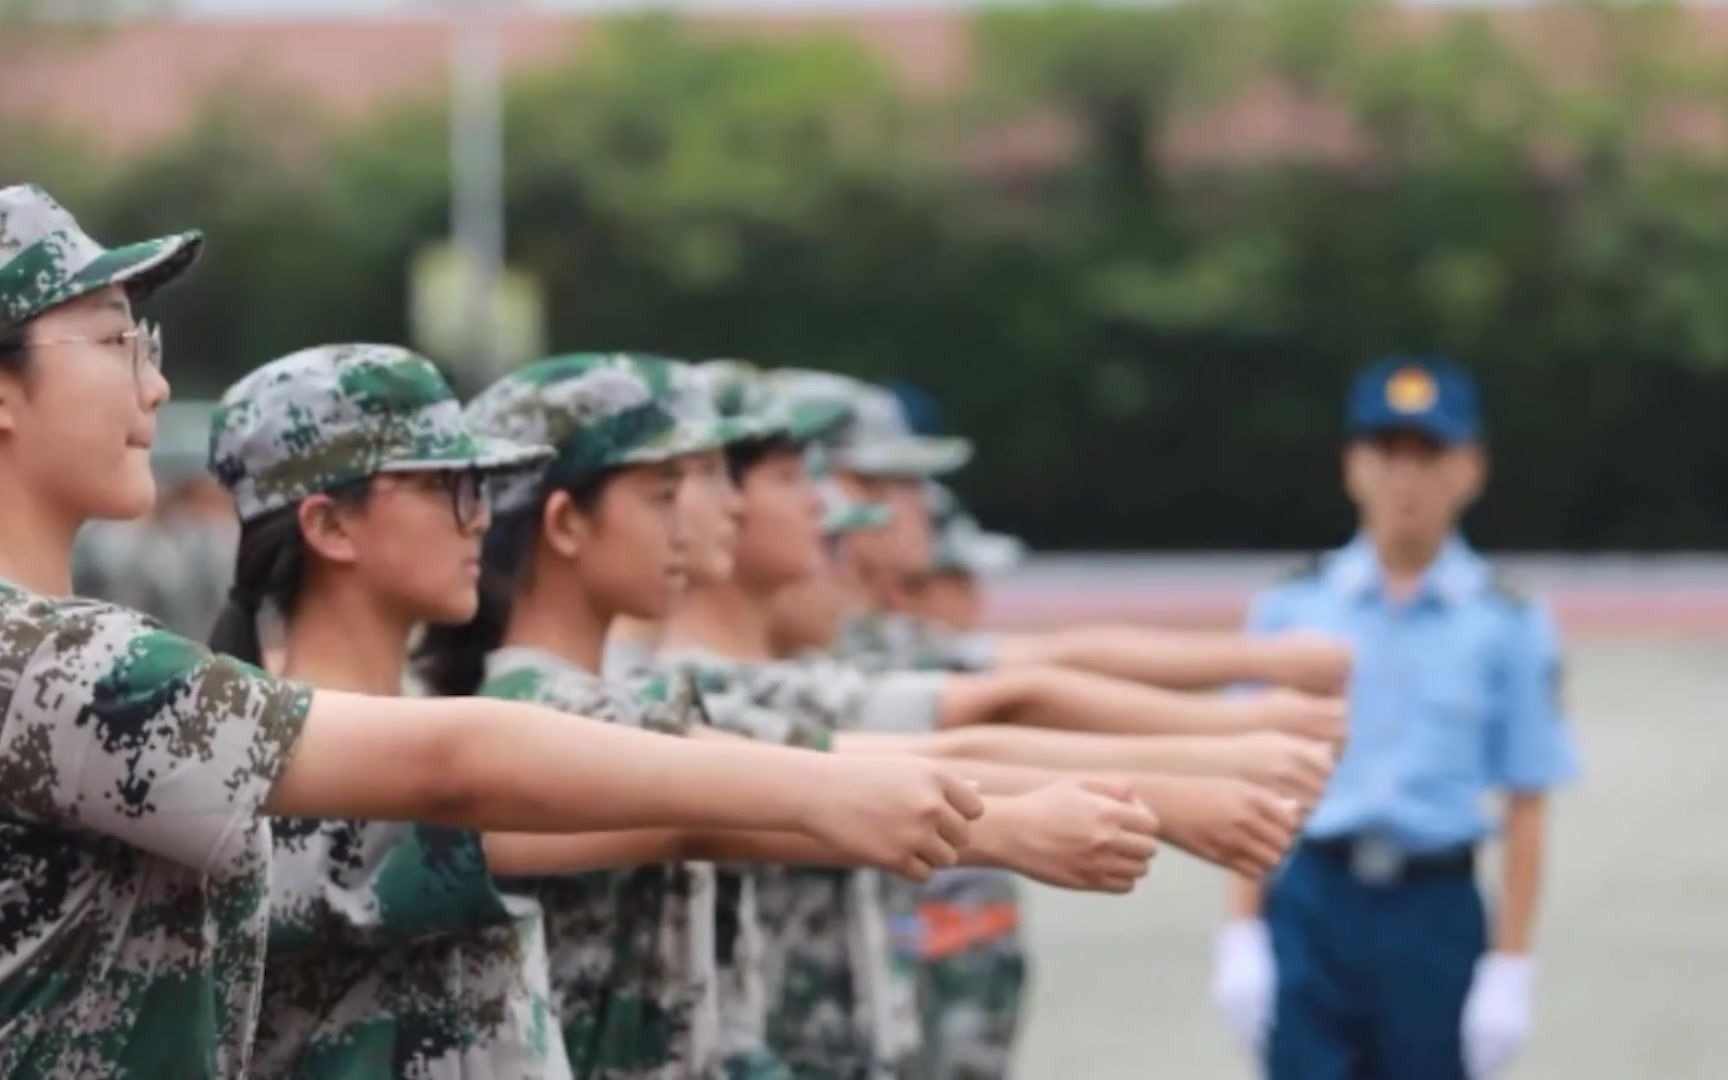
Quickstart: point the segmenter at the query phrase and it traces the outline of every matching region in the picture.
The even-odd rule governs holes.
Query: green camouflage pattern
[[[994,650],[987,633],[960,634],[907,613],[884,611],[850,613],[843,621],[836,652],[848,662],[868,672],[877,673],[908,671],[968,671],[985,670],[995,665]]]
[[[760,924],[763,928],[762,994],[767,1006],[767,1039],[773,1055],[799,1077],[889,1077],[907,1075],[915,1063],[918,1044],[915,995],[908,980],[896,988],[880,872],[763,866],[753,874]],[[690,673],[703,691],[705,705],[716,726],[755,738],[783,735],[814,747],[838,730],[878,726],[887,717],[904,713],[921,718],[910,726],[926,728],[935,714],[936,683],[872,678],[844,664],[818,657],[764,664],[730,664],[703,653],[671,653],[662,662]],[[733,984],[734,1000],[745,991]]]
[[[196,260],[204,244],[200,232],[190,231],[108,250],[87,235],[70,214],[42,189],[29,183],[0,189],[0,332],[15,327],[51,308],[112,285],[123,285],[139,301],[185,272]]]
[[[888,506],[855,500],[848,495],[839,483],[830,478],[821,478],[817,483],[823,509],[822,528],[828,537],[840,537],[851,533],[884,527],[892,520],[892,512]]]
[[[1019,881],[1007,872],[976,868],[958,868],[939,872],[923,890],[896,879],[890,880],[885,901],[895,931],[897,987],[902,994],[908,982],[916,988],[924,1043],[925,1075],[938,1078],[977,1078],[1006,1075],[1024,990],[1026,958],[1017,934],[1005,934],[956,955],[935,959],[923,955],[924,927],[918,911],[923,903],[936,903],[965,912],[1018,905]],[[874,611],[851,616],[844,629],[840,654],[870,670],[983,670],[995,666],[987,635],[960,633],[926,620],[900,613]]]
[[[309,348],[264,364],[225,392],[212,420],[209,449],[211,471],[232,492],[241,521],[249,521],[322,492],[387,472],[468,469],[492,471],[521,470],[550,458],[550,450],[542,445],[496,438],[471,430],[449,385],[430,361],[397,345],[345,344]]]
[[[539,908],[531,899],[506,900],[492,883],[478,832],[406,823],[274,819],[270,941],[254,1069],[259,1077],[411,1076],[428,1080],[482,1076],[513,1080],[571,1075],[551,1006],[548,965]]]
[[[996,576],[1007,572],[1022,564],[1026,555],[1026,546],[1019,538],[985,530],[952,490],[945,485],[932,481],[927,484],[934,542],[932,571],[978,578]]]
[[[804,399],[782,392],[767,372],[745,361],[728,359],[717,359],[700,363],[698,370],[720,415],[730,418],[758,418],[769,427],[771,434],[802,444],[816,442],[835,432],[851,418],[851,407],[846,401],[819,397]]]
[[[270,865],[268,827],[260,811],[300,732],[312,698],[308,687],[279,680],[167,632],[138,614],[86,600],[48,599],[0,583],[0,897],[0,1074],[9,1078],[185,1076],[246,1077],[266,943]]]
[[[768,931],[761,918],[758,890],[762,874],[778,875],[786,871],[734,865],[717,867],[715,924],[717,969],[716,993],[721,1056],[729,1080],[783,1080],[793,1074],[769,1046]],[[715,728],[758,741],[822,751],[831,750],[832,732],[820,714],[804,710],[766,707],[757,702],[750,683],[760,668],[706,650],[679,650],[656,655],[654,663],[661,670],[690,680],[702,697],[706,718]]]
[[[676,393],[674,410],[684,424],[713,430],[720,446],[725,447],[790,434],[768,416],[739,407],[736,389],[743,376],[744,365],[727,361],[701,364],[674,362],[673,382]],[[724,402],[732,407],[723,412],[720,405]]]
[[[1027,986],[1027,959],[1017,934],[997,939],[948,957],[923,962],[920,974],[920,1008],[925,1047],[922,1075],[930,1080],[1001,1080],[1009,1074]]]
[[[822,440],[832,465],[837,470],[873,476],[916,478],[941,476],[959,470],[972,459],[972,443],[962,438],[925,436],[914,433],[897,398],[889,390],[837,373],[782,368],[769,374],[773,390],[796,409],[846,408],[848,419]]]
[[[498,489],[499,509],[509,510],[532,504],[539,481],[571,486],[613,468],[658,462],[725,445],[731,428],[712,419],[692,421],[682,418],[677,374],[681,363],[661,357],[629,353],[567,354],[535,362],[495,382],[469,403],[466,414],[472,429],[497,437],[553,447],[557,454],[543,473],[524,475]]]
[[[553,1000],[573,1073],[598,1080],[669,1080],[720,1075],[714,944],[714,875],[712,865],[691,863],[512,881],[508,887],[536,898],[544,911]],[[686,735],[701,713],[689,681],[653,674],[628,684],[609,683],[550,653],[508,646],[489,655],[482,696],[531,702],[571,713],[668,734]]]
[[[233,520],[215,522],[190,512],[160,509],[148,518],[130,521],[93,521],[81,528],[73,550],[73,581],[76,594],[144,613],[174,632],[197,640],[206,636],[226,601],[235,564],[237,533]]]

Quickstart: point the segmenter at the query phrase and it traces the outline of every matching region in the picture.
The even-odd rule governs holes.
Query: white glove
[[[1461,1030],[1466,1071],[1473,1080],[1492,1080],[1503,1071],[1523,1046],[1530,1033],[1533,963],[1528,956],[1491,952],[1478,961],[1464,1011]]]
[[[1261,920],[1239,920],[1227,924],[1220,932],[1216,942],[1212,989],[1213,1001],[1239,1045],[1248,1054],[1258,1056],[1264,1047],[1271,1026],[1276,978],[1275,961],[1267,925]]]

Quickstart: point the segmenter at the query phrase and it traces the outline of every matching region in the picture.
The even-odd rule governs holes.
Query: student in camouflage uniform
[[[987,669],[998,665],[1003,650],[973,627],[963,634],[912,614],[922,574],[932,561],[928,497],[929,477],[963,465],[971,450],[965,442],[914,435],[891,393],[824,373],[784,372],[776,377],[785,392],[811,405],[827,400],[850,401],[852,422],[839,430],[828,447],[829,459],[852,494],[884,501],[895,509],[892,526],[859,534],[849,539],[847,556],[861,587],[840,639],[840,655],[873,671],[906,668]],[[926,1072],[939,1077],[1000,1076],[1006,1071],[1025,963],[1016,942],[1017,909],[1012,878],[987,870],[946,871],[927,887],[924,904],[890,882],[889,901],[896,909],[899,958],[906,982],[918,960],[926,1026]],[[1138,630],[1121,630],[1083,644],[1072,667],[1191,685],[1210,674],[1247,675],[1262,648],[1245,639],[1216,637],[1173,654]],[[1291,671],[1306,674],[1309,661],[1323,677],[1340,652],[1328,643],[1289,642],[1263,648],[1266,657],[1277,660],[1280,646],[1294,645]],[[1305,752],[1314,758],[1306,799],[1311,803],[1329,770],[1329,755],[1319,747],[1274,747],[1276,753]],[[1021,648],[1007,657],[1023,664],[1068,659],[1066,651]],[[1122,651],[1150,654],[1152,663],[1119,662]],[[973,522],[967,539],[982,535]],[[1170,677],[1175,661],[1183,679]]]
[[[703,823],[809,831],[872,862],[923,849],[942,832],[926,811],[947,790],[935,780],[913,799],[879,781],[850,800],[834,796],[853,774],[811,754],[801,787],[729,786],[732,771],[760,756],[727,746],[677,744],[538,709],[480,701],[417,703],[330,692],[271,677],[170,633],[136,612],[70,596],[72,536],[87,519],[139,517],[155,496],[148,459],[155,414],[169,395],[155,331],[134,322],[132,306],[191,266],[203,241],[195,232],[105,250],[39,187],[0,188],[0,501],[0,753],[0,893],[12,898],[0,920],[0,1073],[11,1077],[246,1076],[267,927],[269,840],[263,814],[425,818],[453,825],[529,828],[652,827]],[[898,829],[857,821],[858,811],[887,797],[903,811]]]
[[[159,411],[151,457],[158,493],[155,509],[148,517],[136,521],[94,522],[80,532],[74,551],[74,585],[78,594],[141,611],[176,633],[200,637],[207,634],[228,595],[237,537],[231,500],[206,467],[213,402],[170,402]]]
[[[1019,909],[1017,884],[1007,875],[957,870],[937,877],[925,890],[921,902],[919,1003],[926,1048],[924,1072],[927,1077],[982,1080],[1008,1074],[1027,981],[1027,957],[1019,935]],[[1015,537],[985,531],[947,487],[933,480],[927,487],[934,538],[933,555],[928,572],[907,581],[908,608],[922,624],[951,633],[963,648],[981,629],[983,606],[981,586],[984,579],[1010,570],[1024,558],[1024,545]]]
[[[821,605],[819,594],[832,580],[816,571],[823,559],[813,540],[815,506],[796,440],[736,447],[730,456],[745,489],[742,530],[717,509],[718,526],[691,530],[692,587],[668,625],[663,660],[697,675],[717,722],[763,738],[784,738],[806,731],[825,733],[841,749],[881,749],[880,739],[853,731],[858,727],[929,728],[934,717],[953,724],[1001,716],[1017,704],[1006,681],[986,676],[868,676],[828,659],[773,662],[772,619],[779,598],[802,592],[831,618],[807,617],[799,645],[830,646],[841,609],[835,604]],[[874,906],[878,914],[876,937],[881,940],[880,904],[852,894],[839,879],[799,871],[788,876],[807,889],[787,896],[780,880],[761,884],[781,962],[770,967],[770,1000],[777,1001],[771,1034],[775,1049],[795,1070],[812,1075],[859,1075],[907,1068],[905,1055],[862,1065],[856,1055],[906,1043],[906,1033],[882,1032],[863,1004],[886,991],[871,978],[872,967],[885,979],[885,945],[873,956],[855,949],[847,928],[867,921],[859,913]],[[1084,817],[1096,804],[1051,801],[1064,793],[1052,786],[1014,838],[1025,841],[1063,814]],[[1069,886],[1108,887],[1032,860],[1009,844],[995,853],[998,861]],[[704,570],[701,549],[725,546],[726,541],[701,542],[704,531],[739,536],[735,559],[718,559],[719,570]],[[1012,821],[1007,805],[992,805],[986,821]],[[849,1014],[863,1017],[849,1038],[845,1021]],[[808,725],[787,724],[791,714],[809,716]],[[841,904],[848,906],[844,918],[830,913]],[[1047,785],[1052,777],[1041,773],[1032,780]]]
[[[650,619],[663,614],[682,571],[675,508],[685,458],[720,445],[729,425],[681,420],[676,413],[671,361],[651,357],[611,354],[559,357],[532,365],[485,390],[469,407],[470,422],[481,432],[547,442],[558,452],[548,467],[500,490],[500,516],[485,544],[486,570],[492,576],[480,617],[470,626],[428,637],[428,682],[444,692],[480,684],[484,694],[606,716],[615,723],[683,736],[699,718],[686,684],[655,678],[640,687],[605,683],[596,673],[607,626],[621,613]],[[702,916],[707,876],[676,860],[694,850],[689,836],[636,834],[593,844],[586,838],[488,837],[487,852],[496,873],[522,878],[545,908],[553,994],[573,1068],[580,1074],[608,1077],[710,1075],[718,1066],[712,986],[712,915]],[[646,864],[623,873],[570,875],[571,859],[584,853],[594,867]],[[752,851],[760,837],[710,837],[717,852]],[[758,767],[752,783],[786,783],[790,778]],[[805,752],[762,748],[764,764]],[[930,847],[928,859],[951,863],[953,850]],[[914,872],[927,864],[903,857],[888,864]],[[842,848],[823,847],[832,857],[864,863]],[[894,770],[875,763],[859,772],[887,777]],[[798,851],[795,838],[781,838],[780,849]],[[852,810],[869,818],[878,810],[860,805]],[[945,791],[958,784],[939,775]]]
[[[550,449],[475,439],[461,424],[453,394],[430,362],[393,345],[341,345],[304,350],[264,365],[225,394],[209,435],[212,471],[232,490],[245,533],[231,602],[211,644],[217,650],[257,663],[259,608],[281,615],[285,632],[284,674],[322,687],[388,696],[400,693],[410,637],[419,623],[462,622],[474,615],[480,538],[490,522],[482,485],[489,474],[530,466],[550,456]],[[270,939],[254,1068],[259,1077],[381,1076],[535,1078],[569,1076],[557,1026],[551,1023],[539,908],[501,895],[491,881],[479,832],[408,823],[275,819]],[[434,439],[394,440],[392,431],[437,433]]]
[[[1292,689],[1292,708],[1303,707],[1301,692],[1333,697],[1341,693],[1350,671],[1350,649],[1332,637],[1304,632],[1261,637],[1236,633],[1166,631],[1134,626],[1082,626],[1032,633],[954,634],[917,617],[909,609],[908,580],[927,571],[931,555],[926,482],[961,468],[973,453],[966,440],[914,435],[897,397],[886,389],[833,373],[787,369],[772,373],[776,389],[807,410],[833,404],[847,409],[851,420],[828,433],[822,451],[834,474],[852,498],[894,508],[889,528],[864,531],[848,539],[846,554],[854,584],[852,608],[845,621],[841,650],[855,662],[878,670],[912,666],[962,670],[994,667],[1059,666],[1166,688],[1209,689],[1245,681]],[[1320,707],[1337,711],[1335,701]]]

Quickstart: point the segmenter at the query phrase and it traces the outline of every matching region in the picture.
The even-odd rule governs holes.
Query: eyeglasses
[[[141,390],[144,384],[146,370],[161,372],[163,355],[160,326],[149,321],[141,321],[128,329],[100,337],[69,337],[32,341],[27,343],[31,349],[60,346],[92,344],[127,350],[135,385]]]
[[[397,480],[426,490],[444,489],[450,499],[453,521],[460,532],[468,532],[474,530],[491,508],[491,488],[479,471],[470,469],[420,472],[393,474]]]

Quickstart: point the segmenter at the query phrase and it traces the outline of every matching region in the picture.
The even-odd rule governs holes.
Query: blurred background
[[[1514,553],[1512,577],[1554,600],[1572,644],[1572,694],[1588,765],[1586,782],[1562,804],[1545,929],[1538,1040],[1518,1076],[1728,1076],[1728,849],[1716,827],[1728,818],[1728,564],[1718,559],[1728,523],[1728,9],[1638,2],[1466,5],[1289,0],[1037,5],[797,0],[679,5],[386,0],[0,0],[0,183],[41,182],[108,241],[197,225],[212,236],[204,269],[157,304],[179,395],[209,396],[261,361],[317,341],[410,341],[467,384],[544,351],[624,348],[837,368],[922,389],[924,423],[974,436],[982,453],[958,484],[986,522],[1055,552],[1000,585],[996,620],[1022,626],[1096,617],[1224,626],[1294,557],[1189,552],[1292,552],[1340,543],[1351,521],[1336,481],[1342,389],[1349,370],[1386,352],[1449,353],[1482,377],[1496,478],[1469,526],[1481,546]],[[1140,896],[1115,903],[1039,893],[1032,915],[1042,963],[1022,1076],[1063,1078],[1240,1075],[1203,992],[1222,882],[1172,853]]]

